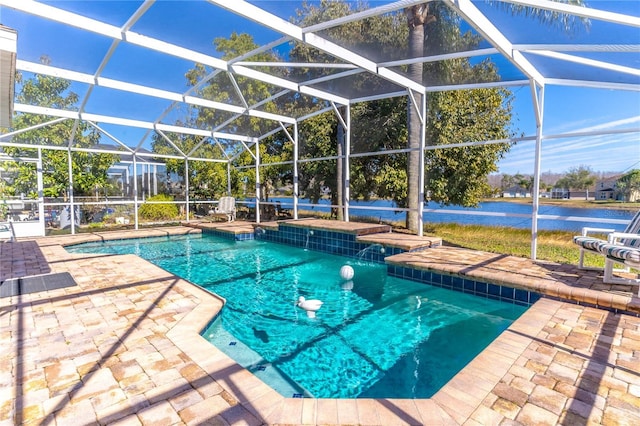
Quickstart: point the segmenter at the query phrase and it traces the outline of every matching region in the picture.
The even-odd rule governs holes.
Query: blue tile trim
[[[387,270],[388,275],[396,277],[424,283],[433,286],[476,295],[482,297],[509,302],[525,306],[529,306],[542,297],[537,293],[525,290],[478,281],[467,277],[435,272],[437,271],[426,271],[400,266],[392,265],[388,265]]]
[[[211,229],[202,229],[202,232],[206,234],[212,235],[226,239],[234,240],[236,241],[240,241],[253,240],[255,233],[238,233],[238,234]]]
[[[403,250],[391,247],[385,247],[383,252],[380,251],[381,246],[374,244],[367,244],[356,241],[357,235],[342,232],[303,228],[280,223],[277,230],[266,229],[257,227],[255,233],[255,239],[284,244],[296,247],[348,257],[361,259],[365,261],[379,263],[384,263],[385,257],[404,252]],[[361,251],[371,248],[363,253]]]
[[[525,306],[530,306],[542,298],[546,298],[563,302],[584,306],[588,306],[609,311],[617,314],[622,313],[636,317],[640,317],[640,313],[605,307],[578,301],[569,300],[540,294],[536,292],[474,280],[470,278],[461,276],[441,273],[434,271],[422,271],[401,266],[391,265],[387,265],[387,275],[419,282],[434,286],[472,294],[482,297],[486,297],[490,299],[511,302],[518,305]]]

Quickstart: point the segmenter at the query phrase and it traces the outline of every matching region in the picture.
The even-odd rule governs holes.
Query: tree
[[[412,150],[408,155],[407,168],[407,203],[410,210],[407,212],[406,225],[409,230],[417,232],[419,223],[418,208],[421,201],[419,197],[420,188],[418,184],[419,180],[419,163],[423,154],[420,150],[422,131],[418,108],[422,105],[422,94],[414,92],[415,102],[415,107],[411,98],[407,99],[407,108],[408,148]],[[424,36],[425,24],[434,22],[438,19],[431,11],[432,3],[423,3],[405,9],[409,31],[408,45],[410,57],[424,57]],[[411,80],[422,83],[424,67],[421,61],[410,64],[408,74]]]
[[[503,89],[477,89],[465,91],[451,91],[434,93],[429,96],[427,138],[432,146],[475,141],[505,139],[512,135],[508,130],[511,119],[511,103],[510,92]],[[491,191],[488,181],[488,175],[498,170],[497,163],[510,148],[510,144],[491,144],[426,150],[425,171],[426,198],[447,205],[476,206],[483,197]],[[476,73],[491,72],[491,68],[484,69],[482,64],[474,67]]]
[[[511,175],[507,174],[503,174],[501,178],[500,185],[500,189],[503,191],[511,187],[515,184],[515,177]]]
[[[118,157],[110,154],[63,150],[42,150],[43,166],[44,195],[51,197],[68,197],[69,181],[68,155],[70,155],[73,175],[73,192],[77,195],[93,195],[95,188],[109,188],[110,184],[107,174],[108,169],[117,161]],[[18,102],[66,110],[77,109],[78,95],[69,90],[71,82],[60,78],[38,75],[24,81],[19,73],[15,81],[23,87],[16,98]],[[99,135],[96,129],[81,121],[67,120],[52,125],[18,134],[12,138],[14,142],[26,144],[45,144],[65,147],[69,146],[87,148],[94,146],[98,143]],[[26,162],[17,164],[17,175],[14,182],[14,192],[24,193],[33,198],[37,197],[35,164]],[[13,127],[17,129],[25,128],[50,121],[50,117],[33,114],[19,114],[14,118]],[[5,147],[3,153],[15,157],[28,157],[37,158],[37,148]],[[42,62],[48,62],[48,58],[43,57]]]
[[[367,197],[375,190],[369,181],[369,188],[358,190],[362,183],[359,165],[362,161],[355,161],[351,164],[350,175],[346,177],[343,163],[345,130],[334,113],[322,114],[322,120],[329,120],[326,124],[320,124],[315,117],[302,122],[300,126],[302,156],[313,157],[337,156],[336,160],[308,163],[304,163],[300,169],[300,188],[314,203],[323,194],[322,187],[329,188],[332,204],[343,204],[343,180],[349,179],[352,194]],[[397,14],[390,14],[326,29],[325,36],[357,51],[364,50],[389,56],[406,40],[406,29],[402,27]],[[305,27],[348,15],[359,10],[362,4],[354,6],[347,2],[322,0],[319,4],[304,3],[294,19],[298,25]],[[348,94],[364,93],[380,87],[381,83],[380,79],[369,74],[361,74],[350,78],[344,78],[323,83],[321,88],[331,93]],[[319,63],[336,63],[336,58],[308,45],[296,42],[290,53],[292,61]],[[289,75],[295,79],[308,80],[328,75],[334,72],[319,68],[294,68]],[[306,104],[290,97],[282,100],[297,105],[296,116],[304,115],[328,104],[316,100]],[[351,134],[355,135],[363,114],[372,119],[365,108],[351,105]],[[375,145],[377,139],[375,135],[368,134],[359,138]],[[337,107],[338,113],[344,118],[346,114],[346,107]],[[337,208],[337,218],[342,220],[343,210]],[[358,138],[352,137],[352,147],[358,144]],[[311,132],[313,128],[322,129],[322,134]],[[383,41],[381,46],[377,40]]]
[[[191,192],[191,196],[196,199],[202,198],[206,199],[222,195],[226,192],[226,167],[223,163],[200,161],[189,162],[189,185]],[[179,146],[182,152],[188,152],[201,142],[201,138],[192,135],[168,133],[166,136],[173,141],[175,145]],[[176,155],[175,149],[165,140],[158,134],[154,134],[152,142],[152,149],[155,153],[167,155]],[[181,177],[185,175],[186,165],[186,160],[173,158],[164,159],[168,173],[175,173]],[[215,158],[220,155],[220,149],[213,145],[207,144],[202,146],[198,153],[202,158]]]
[[[517,174],[513,176],[514,183],[520,187],[523,188],[527,190],[531,190],[533,186],[533,177],[517,173]]]
[[[640,169],[634,169],[620,178],[615,185],[616,191],[622,195],[624,200],[631,202],[640,200]]]
[[[253,105],[271,95],[269,85],[243,76],[235,76],[235,85],[227,73],[216,73],[211,69],[201,64],[196,64],[186,75],[188,86],[196,87],[207,77],[206,83],[197,89],[197,94],[202,98],[235,105]],[[204,139],[188,135],[171,134],[167,136],[185,155],[193,151],[193,156],[210,159],[232,158],[236,166],[248,166],[254,163],[253,157],[241,142],[230,140],[221,140]],[[236,117],[229,113],[203,107],[195,107],[185,113],[187,125],[202,128],[212,128],[222,132],[259,136],[266,132],[262,120],[244,115]],[[227,165],[219,162],[195,161],[189,163],[189,185],[192,190],[192,195],[197,198],[216,198],[227,193]],[[228,60],[258,48],[251,35],[234,33],[228,38],[216,38],[213,42],[217,51],[221,52],[223,59]],[[255,171],[250,167],[232,169],[230,186],[235,195],[240,195],[240,183],[255,185]],[[260,143],[261,162],[273,162],[280,161],[284,143],[274,142],[278,147],[270,146],[273,139],[266,139]],[[176,155],[176,150],[160,134],[154,134],[152,144],[153,152]],[[167,171],[184,176],[186,167],[183,159],[167,159]],[[264,167],[261,171],[261,181],[265,184],[281,176],[280,168]],[[262,53],[252,58],[257,61],[267,62],[275,59],[271,53]],[[272,101],[261,106],[262,111],[275,113],[279,111]],[[236,89],[236,85],[241,88],[241,95]]]
[[[365,120],[366,124],[374,121],[371,116],[379,114],[384,126],[375,126],[375,130],[391,126],[397,143],[402,142],[411,150],[406,156],[389,156],[388,161],[382,160],[380,169],[387,180],[385,185],[378,190],[377,196],[391,196],[399,206],[409,208],[406,226],[414,232],[418,231],[418,206],[424,200],[432,200],[446,205],[455,204],[466,206],[477,205],[481,198],[492,191],[488,183],[488,175],[497,170],[497,162],[509,150],[510,144],[499,144],[438,149],[439,145],[507,138],[512,135],[508,130],[511,119],[511,93],[504,89],[477,89],[473,90],[436,92],[427,94],[426,140],[427,150],[423,155],[419,150],[422,133],[418,112],[409,98],[405,105],[403,114],[385,104],[396,100],[374,101]],[[459,50],[467,50],[476,46],[479,40],[469,33],[461,34],[456,16],[439,3],[432,2],[405,8],[407,23],[404,27],[407,32],[397,49],[406,57],[421,57]],[[419,61],[408,66],[409,77],[426,85],[443,85],[464,82],[496,81],[498,77],[495,67],[487,61],[473,65],[465,58],[423,64]],[[419,188],[419,168],[420,154],[425,156],[425,188]],[[420,105],[422,94],[414,94],[415,104]],[[418,196],[423,189],[425,196],[422,201]],[[402,123],[391,121],[401,119]],[[430,44],[423,43],[426,38]]]
[[[381,152],[381,156],[353,157],[351,164],[350,184],[352,196],[367,199],[373,195],[394,200],[399,207],[411,207],[409,223],[415,222],[413,230],[417,232],[418,184],[419,145],[421,129],[416,109],[403,98],[393,98],[351,105],[353,152]],[[466,34],[461,34],[447,10],[434,3],[425,8],[420,6],[413,7],[403,14],[391,14],[351,23],[328,29],[324,35],[358,51],[379,52],[380,59],[387,60],[391,57],[421,57],[427,54],[437,54],[446,45],[463,50],[475,45],[478,39]],[[428,96],[427,138],[431,145],[505,138],[509,136],[507,129],[511,117],[510,92],[502,89],[484,89],[470,92],[445,92]],[[496,169],[495,163],[508,150],[508,144],[468,147],[455,150],[429,150],[424,154],[428,172],[426,179],[428,191],[425,195],[430,199],[446,204],[474,205],[488,192],[487,175]],[[420,82],[447,84],[455,76],[465,81],[496,81],[497,73],[490,63],[485,62],[472,66],[466,59],[423,65],[419,62],[409,66],[408,71]],[[299,14],[301,23],[305,26],[354,12],[342,2],[322,1],[318,7],[307,6]],[[352,93],[360,87],[381,87],[381,78],[366,76],[357,80],[337,81],[323,88],[331,91]],[[292,58],[313,59],[313,62],[335,62],[335,59],[304,45],[297,45],[291,53]],[[429,30],[429,40],[434,40],[429,49],[417,48],[418,40],[425,37],[423,23],[434,23],[436,16],[440,16],[437,26]],[[411,154],[383,154],[384,150],[411,148]],[[332,142],[336,148],[326,154],[328,145],[323,147],[325,155],[336,155],[338,143]],[[308,78],[317,76],[317,71],[309,68],[304,76]],[[413,23],[415,33],[411,34],[406,23],[407,16]],[[417,104],[421,103],[421,94],[413,94]],[[414,131],[414,138],[407,134]],[[412,45],[411,36],[416,38]]]
[[[473,37],[457,35],[458,27],[451,24],[455,19],[448,8],[438,2],[428,1],[421,4],[411,6],[405,9],[409,31],[409,53],[412,58],[441,53],[438,49],[445,47],[451,48],[453,43],[468,42],[471,46],[474,42]],[[446,174],[439,173],[437,165],[434,172],[434,163],[426,165],[430,169],[426,172],[438,177],[426,180],[429,197],[446,204],[478,205],[477,195],[481,193],[473,183],[460,178],[460,172],[449,180]],[[413,155],[409,155],[407,169],[409,206],[411,210],[407,215],[407,227],[414,232],[418,230],[418,216],[413,211],[417,208],[418,182],[418,166],[419,156]],[[569,15],[534,8],[508,4],[513,13],[531,15],[544,22],[568,29],[574,26],[573,18]],[[409,66],[409,78],[417,82],[424,83],[426,68],[440,67],[440,72],[431,74],[437,79],[447,79],[456,74],[456,60],[443,62],[425,68],[421,63],[414,63]],[[409,111],[407,124],[409,137],[408,147],[413,150],[419,146],[421,134],[419,121],[415,110],[409,102]],[[484,163],[489,169],[478,174],[481,168],[473,168],[467,180],[477,179],[495,170],[495,162],[509,150],[509,145],[504,144],[488,154],[494,162],[489,161]],[[449,173],[460,169],[448,167],[440,161],[440,172]],[[582,5],[583,0],[558,0],[564,3]],[[511,109],[510,104],[505,106],[503,114],[510,119]],[[473,147],[477,154],[484,154],[479,147]],[[453,82],[460,82],[465,80],[457,75]],[[447,149],[447,156],[459,154]],[[503,89],[502,95],[509,97],[509,92]],[[475,182],[486,183],[484,178]],[[429,102],[429,112],[434,106]],[[435,144],[429,138],[427,144]],[[442,155],[439,160],[447,160]],[[415,100],[421,99],[418,94]],[[460,161],[457,166],[464,165]],[[485,64],[488,68],[491,64]],[[502,132],[507,130],[503,127]]]
[[[591,169],[587,166],[580,166],[571,168],[564,177],[558,180],[556,186],[569,189],[582,190],[586,191],[585,196],[585,200],[588,199],[588,188],[594,185],[596,181],[596,179]]]
[[[235,75],[235,82],[241,90],[241,94],[237,93],[230,79],[221,80],[212,80],[203,90],[203,95],[207,98],[240,105],[246,104],[250,106],[262,102],[260,109],[265,112],[276,113],[282,112],[274,101],[264,102],[262,101],[274,94],[274,88],[267,84],[250,78]],[[244,115],[233,120],[223,117],[213,118],[205,111],[200,110],[199,119],[205,123],[214,127],[229,122],[219,130],[254,136],[261,136],[272,128],[272,123],[267,124],[264,120]],[[222,53],[222,59],[229,60],[258,48],[251,35],[247,34],[240,34],[233,32],[229,38],[215,38],[214,43],[216,50]],[[291,145],[290,140],[276,137],[270,137],[261,140],[259,146],[260,163],[265,164],[283,161],[290,159]],[[290,177],[290,173],[281,166],[263,166],[260,170],[260,181],[263,200],[268,200],[270,190],[275,182]],[[237,142],[226,141],[229,151],[237,156],[235,162],[236,166],[249,166],[255,164],[252,153],[248,152],[241,143]],[[251,167],[246,167],[232,172],[232,179],[236,184],[241,181],[246,181],[255,186],[256,181],[255,169]],[[272,52],[262,52],[250,58],[258,62],[276,62],[280,59]],[[259,67],[258,69],[273,75],[282,76],[283,71],[279,68]],[[197,80],[190,78],[190,84],[195,84]]]
[[[379,156],[352,157],[349,177],[352,197],[368,198],[372,196],[391,198],[398,207],[411,207],[412,213],[408,215],[408,227],[417,232],[418,193],[424,192],[426,198],[443,204],[476,205],[488,192],[488,174],[497,170],[496,164],[510,148],[509,143],[439,148],[437,146],[488,140],[506,139],[513,135],[510,129],[512,93],[506,89],[494,88],[432,93],[427,94],[425,173],[426,190],[417,187],[420,157],[419,142],[422,135],[416,109],[400,97],[351,105],[351,153],[381,151]],[[413,6],[402,13],[391,13],[350,22],[323,30],[324,36],[356,51],[377,52],[380,60],[425,56],[472,49],[478,45],[480,37],[460,31],[459,19],[451,10],[438,2],[427,2],[422,5]],[[299,125],[301,158],[336,156],[336,160],[300,163],[300,190],[313,199],[322,195],[327,186],[331,191],[332,203],[340,204],[342,160],[339,120],[331,113],[305,120]],[[424,85],[440,85],[499,81],[498,71],[489,61],[471,62],[465,58],[423,63],[419,61],[402,69]],[[322,0],[319,4],[304,3],[293,21],[304,27],[357,12],[359,7],[343,1]],[[316,87],[333,93],[370,94],[372,90],[384,91],[389,82],[374,74],[362,73],[356,76],[318,83]],[[326,102],[310,96],[292,93],[272,103],[283,114],[302,116],[326,106]],[[336,58],[308,45],[294,42],[288,58],[293,62],[336,63]],[[286,72],[289,78],[304,81],[334,73],[319,67],[272,68],[262,66],[267,73]],[[230,59],[255,46],[245,35],[233,35],[229,40],[216,40],[216,44]],[[200,91],[209,99],[228,101],[238,97],[232,87],[213,79]],[[264,142],[286,149],[279,159],[283,161],[291,159],[288,139],[278,133]],[[200,111],[193,116],[207,127],[223,122],[222,117]],[[234,130],[256,131],[251,118],[244,117],[233,123]],[[191,85],[209,73],[202,67],[195,67]],[[252,82],[253,86],[239,85],[243,89],[248,87],[258,94],[263,94],[262,83]],[[237,156],[236,165],[250,163],[247,152]],[[272,168],[275,182],[289,168]],[[389,150],[408,148],[412,154],[384,154]],[[422,94],[418,93],[414,98],[419,105]],[[251,178],[250,169],[245,169],[245,178]],[[264,155],[272,155],[268,148]]]

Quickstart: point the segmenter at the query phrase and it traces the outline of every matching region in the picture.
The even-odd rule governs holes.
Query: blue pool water
[[[173,273],[224,297],[227,302],[220,316],[203,333],[204,337],[285,396],[328,398],[429,398],[525,311],[526,307],[387,276],[385,265],[377,264],[255,240],[237,242],[206,235],[138,239],[84,244],[66,248],[69,252],[135,254]],[[314,319],[295,304],[299,296],[324,302]],[[351,283],[343,281],[339,272],[344,264],[350,264],[356,273]]]

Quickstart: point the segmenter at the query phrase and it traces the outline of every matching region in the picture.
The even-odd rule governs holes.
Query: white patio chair
[[[223,214],[227,216],[228,221],[230,222],[234,221],[236,217],[235,197],[226,196],[220,198],[218,205],[215,209],[215,213],[219,214]]]
[[[584,266],[584,255],[587,251],[599,254],[605,257],[604,278],[604,283],[640,285],[640,279],[625,278],[614,275],[614,272],[629,272],[629,268],[640,269],[640,209],[635,215],[627,227],[623,232],[615,232],[615,230],[606,228],[597,228],[585,227],[582,231],[582,235],[574,237],[573,241],[580,247],[579,269],[591,269]],[[607,234],[607,240],[588,236],[589,233],[594,233]],[[615,269],[615,264],[624,265],[625,269]],[[640,297],[640,288],[638,294]]]

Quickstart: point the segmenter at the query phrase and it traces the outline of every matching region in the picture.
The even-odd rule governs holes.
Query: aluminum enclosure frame
[[[534,193],[539,189],[543,140],[576,136],[571,134],[544,135],[545,88],[551,85],[622,90],[640,93],[640,84],[598,80],[598,71],[604,70],[640,78],[640,69],[600,60],[589,60],[575,54],[561,53],[592,51],[640,53],[640,43],[601,46],[533,44],[529,45],[515,43],[481,11],[478,1],[464,0],[442,0],[493,47],[487,49],[394,62],[379,62],[331,41],[322,35],[325,30],[352,22],[401,10],[424,2],[424,0],[402,0],[391,2],[341,18],[304,28],[287,21],[261,7],[259,3],[240,0],[207,0],[210,4],[252,21],[267,29],[279,33],[281,37],[249,53],[227,61],[200,52],[187,45],[178,45],[131,30],[154,5],[155,0],[145,0],[121,27],[51,5],[29,0],[0,0],[0,6],[105,37],[111,40],[111,45],[94,73],[88,73],[41,64],[21,59],[19,50],[15,64],[17,71],[58,77],[89,86],[78,111],[70,111],[12,102],[12,108],[17,113],[53,116],[51,124],[65,119],[88,122],[132,156],[133,162],[146,157],[183,159],[187,165],[191,161],[220,161],[232,167],[233,157],[216,159],[197,157],[198,146],[187,152],[182,152],[165,133],[175,133],[201,137],[203,141],[235,141],[252,153],[258,178],[260,167],[270,165],[261,163],[258,149],[261,140],[282,130],[294,144],[293,174],[294,178],[294,218],[298,216],[298,164],[302,161],[299,157],[299,124],[307,118],[331,109],[327,107],[309,115],[299,117],[263,111],[259,108],[263,103],[292,92],[313,97],[331,105],[347,107],[347,119],[339,118],[346,131],[347,142],[351,139],[350,108],[355,103],[387,97],[405,96],[410,100],[412,92],[423,94],[445,90],[460,90],[488,87],[529,87],[535,114],[535,134],[511,140],[535,140]],[[119,46],[125,43],[166,55],[205,65],[214,69],[200,84],[221,74],[228,75],[235,87],[242,106],[213,101],[197,95],[198,85],[182,93],[123,80],[103,77],[102,73]],[[431,87],[411,80],[393,69],[416,61],[427,62],[457,57],[468,58],[492,53],[499,54],[521,72],[524,78],[519,80]],[[267,51],[291,39],[326,52],[337,60],[329,66],[339,71],[329,76],[297,82],[256,70],[259,64],[247,60],[256,54]],[[244,116],[260,119],[273,124],[271,130],[257,137],[224,131],[224,126],[203,129],[162,123],[164,118],[175,105],[202,107],[231,114],[230,120]],[[88,112],[87,107],[93,91],[98,88],[125,92],[170,102],[170,106],[152,121]],[[579,7],[549,0],[505,0],[506,3],[543,9],[553,13],[563,13],[640,30],[640,17],[586,7]],[[335,80],[361,73],[372,74],[404,90],[350,98],[313,87],[320,83]],[[144,139],[132,146],[112,136],[96,123],[102,123],[144,129],[147,136],[152,132],[158,133],[176,148],[177,155],[161,155],[144,152],[142,146]],[[532,54],[593,68],[593,78],[585,80],[547,76],[528,59]],[[248,104],[234,76],[254,79],[282,90],[254,106]],[[349,220],[349,159],[357,156],[376,155],[381,153],[352,153],[346,149],[342,160],[346,163],[343,205],[345,220]],[[536,259],[537,221],[545,216],[538,213],[538,199],[534,197],[532,213],[532,234],[531,257]],[[30,129],[10,129],[0,136],[0,146],[20,146],[12,142],[12,137]],[[446,148],[425,146],[426,104],[417,105],[413,102],[423,120],[421,150]],[[68,149],[69,153],[80,150],[70,138],[67,148],[36,144],[21,147],[45,149]],[[323,64],[296,64],[283,62],[273,66],[299,67],[328,66]],[[617,132],[638,134],[640,140],[640,128],[632,127]],[[497,143],[501,141],[472,141],[463,145]],[[420,176],[424,186],[424,160],[420,165]],[[422,218],[423,203],[419,202],[419,217]],[[259,187],[257,182],[256,196],[259,207]],[[137,227],[137,197],[134,201]],[[7,88],[3,83],[3,100]],[[189,201],[187,196],[186,207],[188,216]],[[424,195],[420,190],[420,202]]]

